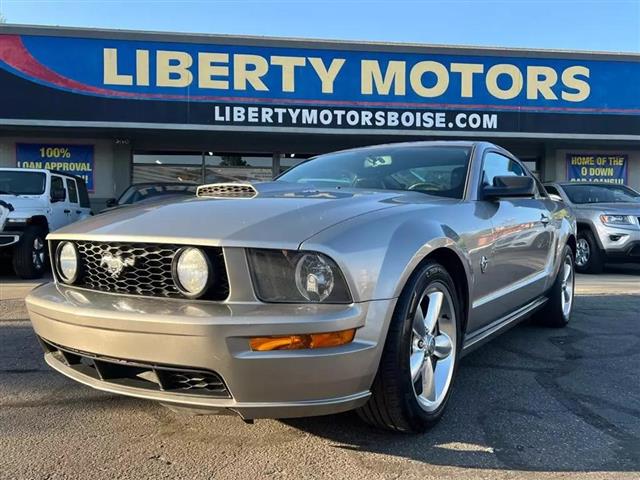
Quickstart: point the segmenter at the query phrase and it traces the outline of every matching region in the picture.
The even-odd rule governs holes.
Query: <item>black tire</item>
[[[588,249],[588,254],[586,262],[582,265],[576,264],[576,270],[581,273],[597,274],[602,272],[604,265],[604,260],[602,252],[592,231],[588,229],[583,229],[578,232],[577,241],[579,245],[581,241],[586,242]]]
[[[561,328],[567,326],[570,320],[575,296],[575,275],[573,270],[571,273],[569,282],[571,283],[566,285],[570,288],[571,296],[568,314],[565,308],[565,304],[562,297],[566,295],[565,283],[566,275],[564,268],[568,261],[572,269],[575,268],[573,251],[568,245],[563,249],[562,262],[559,271],[553,285],[548,293],[548,300],[543,308],[534,314],[534,319],[538,324],[555,328]]]
[[[443,414],[450,396],[457,368],[462,340],[461,324],[463,311],[456,288],[451,277],[442,265],[434,261],[428,261],[423,265],[410,277],[397,303],[389,328],[379,367],[371,389],[372,394],[367,404],[358,409],[358,415],[366,422],[376,427],[393,431],[415,433],[423,432],[437,423]],[[421,407],[416,397],[410,371],[411,344],[413,337],[413,315],[423,292],[427,291],[434,284],[446,286],[453,304],[456,338],[452,377],[442,401],[435,411],[427,412]]]
[[[34,279],[41,278],[46,270],[47,264],[47,250],[45,238],[47,233],[46,229],[40,226],[27,226],[13,252],[13,267],[16,274],[23,279]],[[41,245],[40,249],[36,248],[37,245]]]

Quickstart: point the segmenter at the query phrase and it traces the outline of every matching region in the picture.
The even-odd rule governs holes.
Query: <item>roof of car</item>
[[[140,183],[135,183],[130,185],[130,187],[134,187],[155,186],[172,186],[176,185],[193,186],[197,186],[198,184],[197,183],[187,182],[142,182]]]
[[[81,177],[70,173],[57,170],[41,169],[30,168],[14,167],[2,167],[0,170],[9,171],[21,171],[32,172],[45,173],[50,172],[50,173],[75,179],[83,181],[85,180]]]
[[[18,167],[2,167],[0,170],[9,171],[23,171],[40,172],[45,173],[49,170],[43,169],[24,168]]]
[[[377,144],[357,147],[326,153],[340,153],[359,150],[363,150],[390,147],[398,148],[399,147],[424,147],[428,146],[439,147],[453,146],[462,147],[475,147],[479,146],[490,147],[494,147],[499,150],[507,152],[504,148],[492,143],[484,141],[454,140],[434,140],[432,141],[393,142],[395,143]]]
[[[80,176],[56,170],[51,170],[51,173],[56,174],[62,176],[69,177],[78,180],[84,181],[84,179]]]
[[[575,182],[563,181],[561,182],[545,182],[544,185],[547,186],[551,185],[568,186],[568,185],[575,186],[577,185],[582,186],[621,186],[618,184],[609,183],[601,182]]]

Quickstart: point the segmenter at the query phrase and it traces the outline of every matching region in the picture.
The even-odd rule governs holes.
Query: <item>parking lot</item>
[[[5,274],[0,280],[0,479],[129,478],[368,478],[489,478],[639,478],[640,462],[640,268],[616,267],[599,276],[579,276],[573,321],[567,330],[544,329],[524,323],[462,360],[451,404],[442,422],[428,434],[417,436],[385,434],[362,425],[354,414],[280,421],[262,420],[248,426],[236,417],[190,416],[174,413],[156,404],[95,391],[56,374],[43,363],[41,351],[31,331],[22,300],[34,282],[20,282]]]

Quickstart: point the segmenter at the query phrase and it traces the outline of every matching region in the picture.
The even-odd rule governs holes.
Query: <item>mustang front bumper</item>
[[[249,303],[238,304],[136,297],[83,290],[50,283],[34,289],[26,300],[34,329],[45,345],[45,359],[50,366],[75,380],[98,389],[216,413],[235,412],[246,418],[280,418],[328,414],[353,409],[365,403],[381,356],[387,324],[395,305],[395,299],[366,302],[348,305],[304,305]],[[345,346],[304,350],[250,351],[249,337],[329,332],[357,328],[355,340]],[[224,383],[225,395],[167,389],[166,382],[160,381],[167,371],[182,372],[210,372]]]

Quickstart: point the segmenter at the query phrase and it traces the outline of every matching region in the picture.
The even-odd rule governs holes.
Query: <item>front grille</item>
[[[630,247],[628,251],[628,255],[632,257],[640,257],[640,244],[636,243]]]
[[[165,365],[152,364],[100,356],[63,347],[40,338],[41,343],[45,351],[77,372],[108,383],[144,389],[189,395],[200,395],[221,398],[232,398],[220,375],[213,371],[176,367]]]
[[[218,392],[225,387],[220,378],[217,374],[209,372],[193,371],[167,371],[162,371],[161,380],[162,384],[167,388],[181,391],[187,393],[191,392],[196,393]]]
[[[76,244],[80,259],[81,273],[74,285],[98,291],[157,297],[184,298],[174,281],[172,271],[172,261],[183,245],[140,243],[104,242],[77,241]],[[221,248],[215,247],[202,248],[209,258],[212,267],[213,283],[202,299],[215,300],[225,300],[229,292],[227,275]],[[109,271],[107,259],[117,257],[126,262],[124,267],[117,275]],[[51,250],[55,252],[55,244]]]

